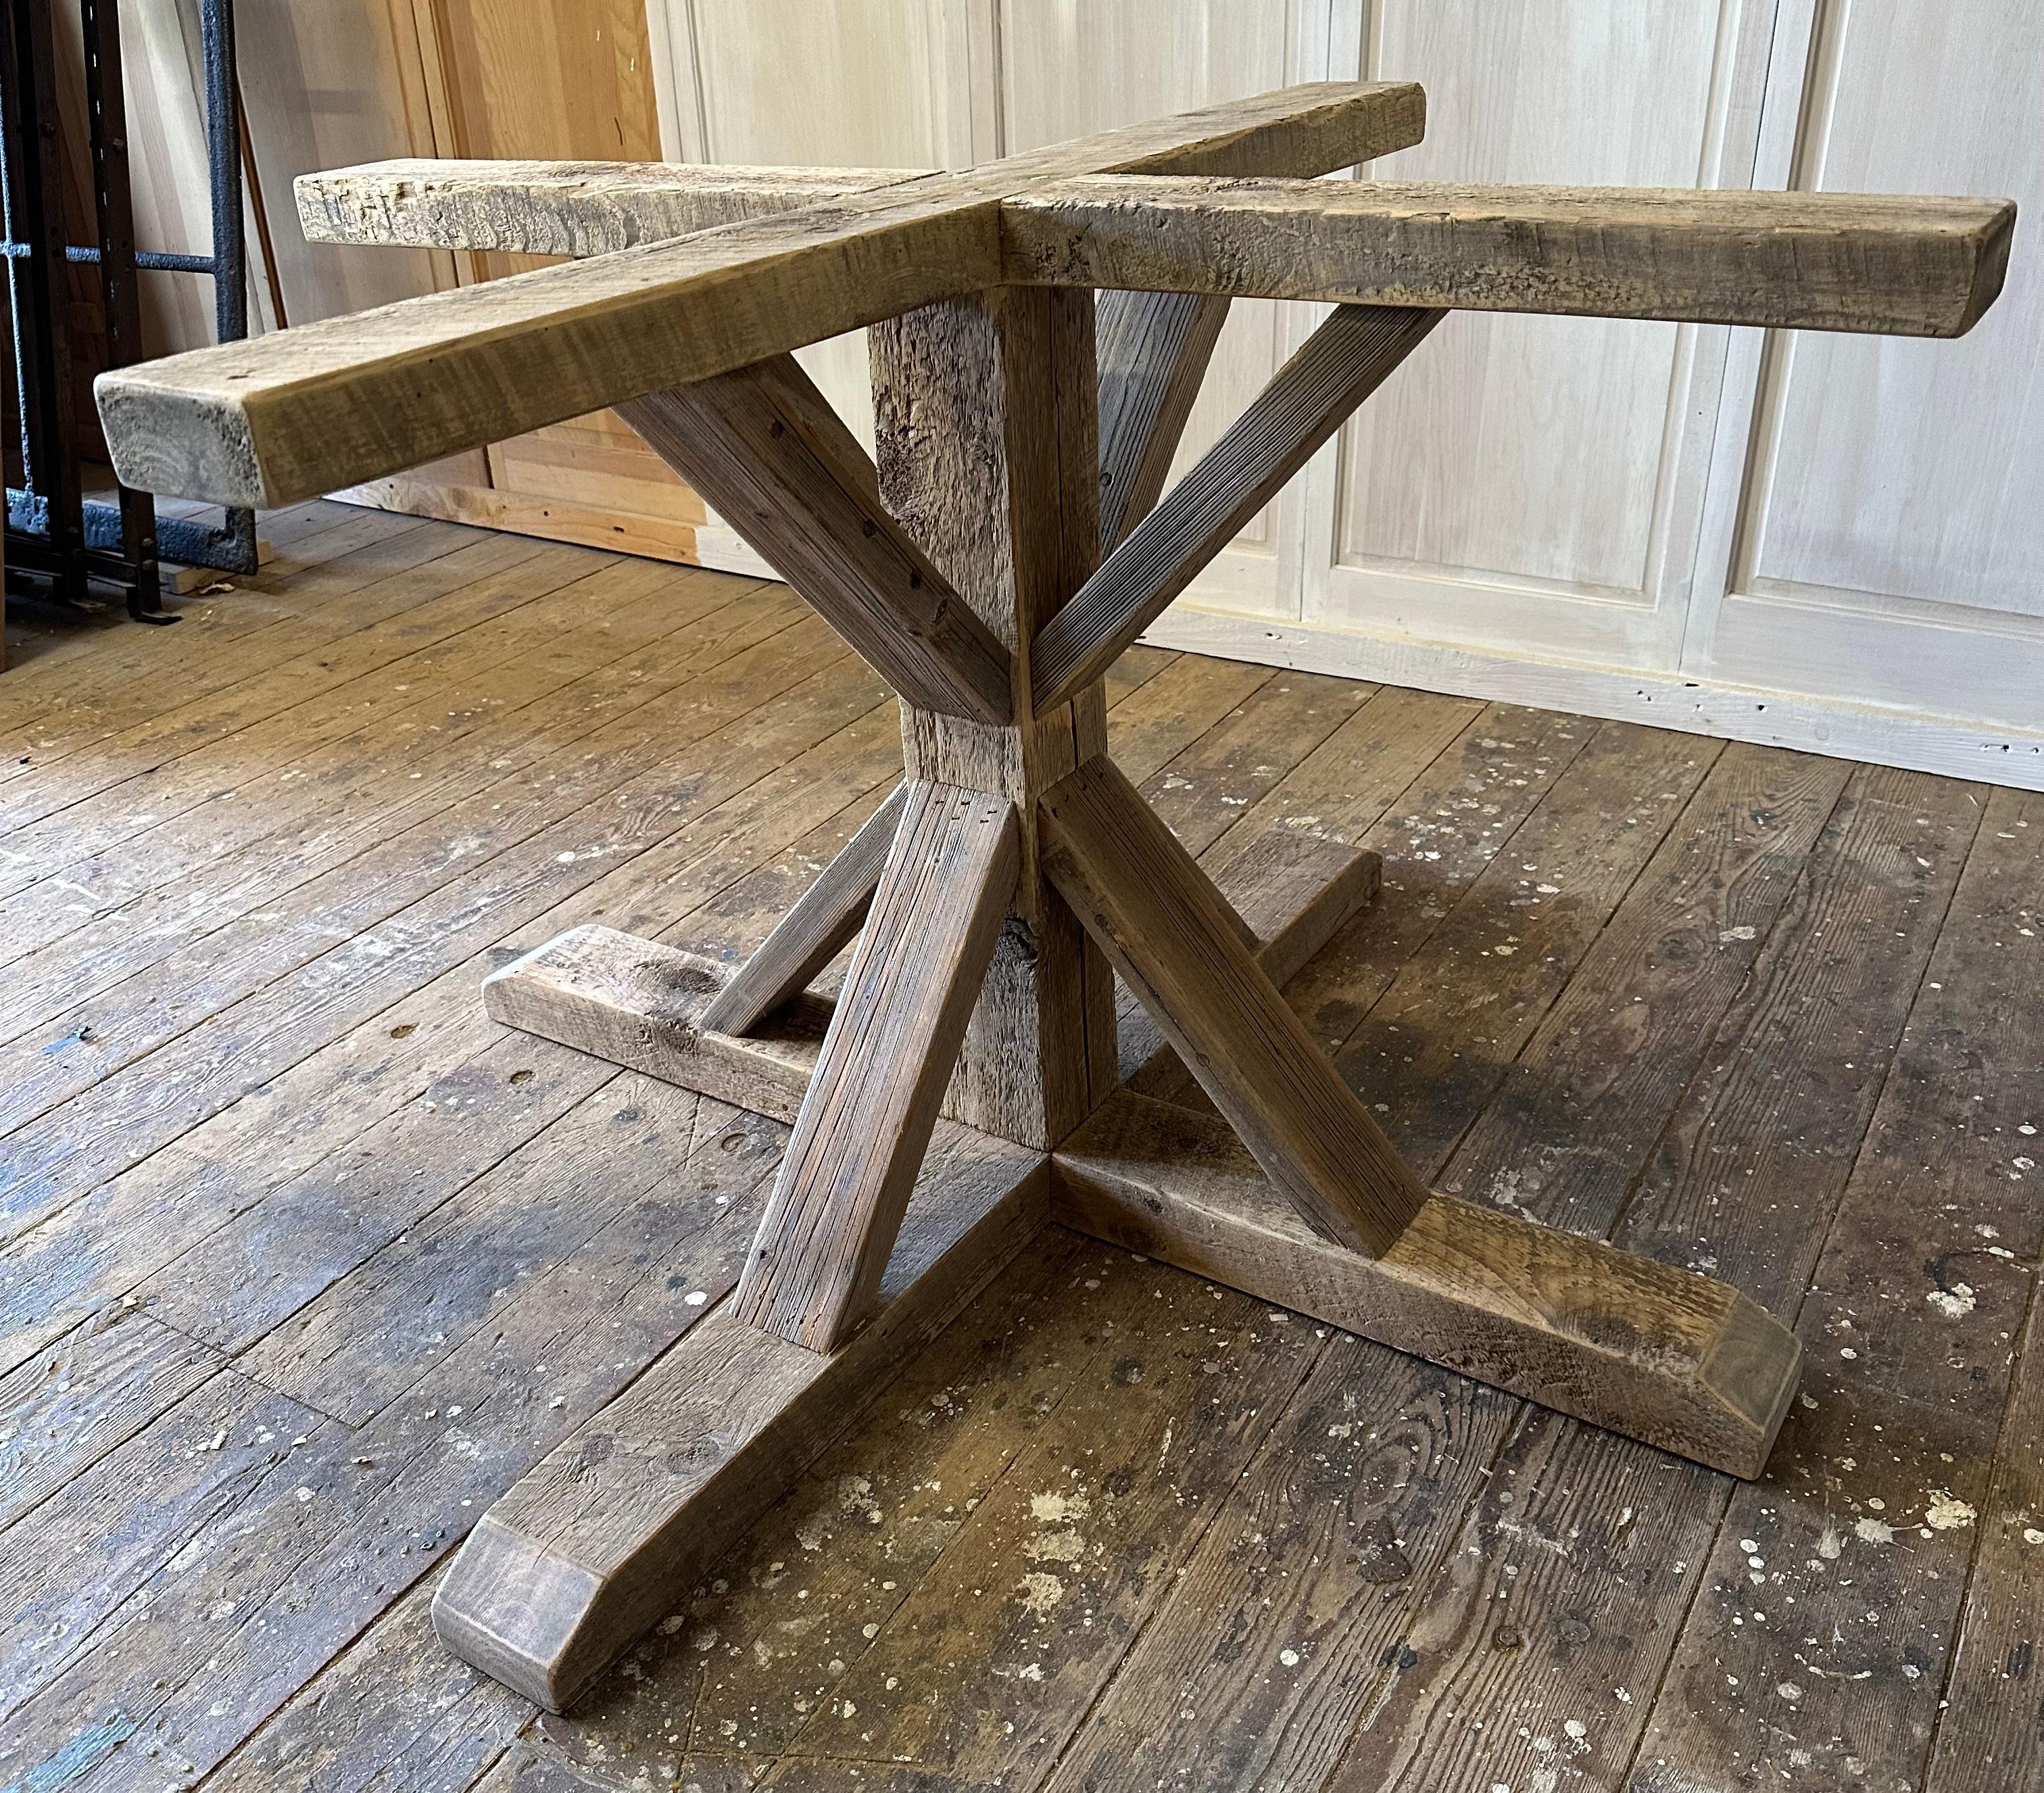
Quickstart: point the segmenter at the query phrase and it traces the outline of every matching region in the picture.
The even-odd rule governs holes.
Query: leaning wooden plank
[[[482,984],[486,1012],[495,1020],[790,1124],[797,1118],[835,1006],[830,999],[805,991],[759,1017],[743,1038],[712,1027],[709,1012],[733,975],[732,967],[692,952],[594,924],[570,930],[492,974]],[[1376,894],[1377,856],[1318,841],[1293,845],[1289,839],[1246,852],[1220,873],[1220,883],[1265,939],[1259,957],[1281,982]]]
[[[2000,293],[2016,210],[2008,200],[1813,193],[1281,180],[1242,182],[1077,178],[1012,197],[1001,208],[1009,279],[1426,307],[1554,313],[1939,337],[1963,334]]]
[[[842,1349],[821,1355],[739,1321],[728,1303],[709,1314],[628,1391],[595,1415],[497,1502],[462,1547],[435,1599],[432,1620],[441,1637],[463,1658],[548,1709],[560,1711],[648,1626],[682,1603],[700,1572],[730,1547],[1038,1229],[1047,1205],[1048,1163],[1040,1154],[943,1125],[890,1260],[875,1318]]]
[[[1225,296],[1124,291],[1102,291],[1097,301],[1098,411],[1101,552],[1111,550],[1156,504],[1231,303]]]
[[[1429,333],[1444,314],[1436,310],[1348,306],[1327,317],[1247,410],[1037,634],[1032,652],[1036,713],[1044,714],[1104,673]]]
[[[403,244],[587,257],[754,217],[799,209],[918,177],[902,170],[719,167],[656,163],[402,159],[298,175],[294,189],[301,223],[308,240],[350,244]]]
[[[1387,1252],[1370,1260],[1312,1233],[1220,1120],[1120,1091],[1055,1156],[1055,1217],[1076,1229],[1512,1391],[1542,1404],[1741,1477],[1758,1476],[1795,1390],[1800,1350],[1796,1335],[1729,1285],[1477,1204],[1434,1194]]]
[[[785,354],[743,368],[624,402],[619,414],[909,702],[921,708],[998,725],[1013,712],[1010,653],[882,505],[873,463],[793,358]]]
[[[1013,890],[1020,860],[1015,806],[1004,797],[921,782],[910,783],[901,821],[743,1273],[733,1310],[739,1318],[820,1353],[836,1349],[870,1315]]]
[[[1424,117],[1424,97],[1412,85],[1325,83],[1281,90],[1018,157],[960,175],[932,175],[781,213],[103,374],[94,387],[119,475],[140,489],[236,504],[273,506],[375,478],[655,391],[725,371],[939,300],[1002,283],[997,200],[1032,181],[1097,169],[1298,171],[1331,154],[1353,158],[1413,140]]]
[[[863,926],[901,823],[908,795],[906,784],[897,787],[786,914],[704,1013],[703,1025],[707,1029],[741,1037],[782,1004],[800,994]]]
[[[1045,872],[1270,1175],[1312,1225],[1349,1248],[1375,1254],[1387,1249],[1428,1195],[1243,945],[1203,875],[1170,831],[1108,760],[1098,757],[1055,787],[1040,802]]]

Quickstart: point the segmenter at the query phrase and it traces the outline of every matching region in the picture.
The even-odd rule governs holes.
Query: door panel
[[[1334,562],[1308,592],[1307,615],[1322,623],[1477,646],[1583,654],[1621,664],[1672,665],[1678,652],[1712,419],[1697,408],[1722,355],[1724,332],[1652,322],[1461,314],[1450,318],[1346,429],[1331,482]],[[1739,55],[1742,6],[1702,0],[1643,7],[1619,0],[1385,0],[1362,40],[1370,76],[1420,79],[1429,94],[1427,140],[1379,166],[1397,178],[1689,187],[1750,173],[1726,160],[1725,119],[1739,83],[1753,83],[1765,58]]]

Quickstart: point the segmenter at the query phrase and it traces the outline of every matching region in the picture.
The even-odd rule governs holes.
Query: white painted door
[[[1931,343],[1593,320],[1458,314],[1432,338],[1151,633],[1172,644],[2042,785],[2044,777],[2044,268],[2031,221],[2044,212],[2044,10],[2018,0],[650,0],[663,21],[675,153],[688,160],[955,167],[1135,119],[1306,79],[1418,79],[1429,91],[1428,140],[1376,171],[1403,178],[2010,194],[2024,206],[2004,300],[1966,340]],[[1309,308],[1238,302],[1179,459],[1204,448],[1312,325]],[[870,428],[863,349],[852,338],[805,356],[854,425]]]

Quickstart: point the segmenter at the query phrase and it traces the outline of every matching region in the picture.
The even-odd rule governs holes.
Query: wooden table
[[[1374,856],[1305,838],[1262,842],[1223,896],[1107,756],[1101,675],[1454,307],[1954,337],[2000,290],[2014,208],[1984,199],[1316,182],[1419,140],[1425,102],[1416,86],[1301,87],[948,175],[580,164],[396,163],[305,178],[298,198],[310,237],[569,255],[567,264],[105,375],[98,391],[119,473],[130,485],[231,504],[282,505],[611,405],[889,680],[901,698],[906,780],[740,970],[596,926],[574,929],[486,980],[497,1018],[792,1122],[793,1134],[736,1293],[500,1500],[463,1547],[435,1602],[440,1633],[471,1662],[558,1710],[656,1619],[1047,1221],[1055,1220],[1739,1476],[1758,1476],[1796,1386],[1799,1346],[1788,1329],[1725,1284],[1426,1189],[1281,998],[1279,985],[1377,893]],[[1310,298],[1336,308],[1240,418],[1167,494],[1163,479],[1231,297]],[[1224,1119],[1135,1093],[1116,1077],[1116,975],[1134,991]],[[870,325],[879,454],[869,459],[790,355],[796,347]],[[851,972],[835,1004],[806,987],[855,937]],[[917,1181],[940,1126],[954,1175]]]

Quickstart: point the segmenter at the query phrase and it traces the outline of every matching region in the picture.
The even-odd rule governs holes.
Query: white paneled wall
[[[1461,314],[1450,320],[1152,632],[1169,644],[2044,786],[2044,270],[2024,219],[2002,304],[1962,342],[1936,344],[1603,321]],[[1418,79],[1430,94],[1427,142],[1381,165],[1399,178],[2010,194],[2030,213],[2044,188],[2044,10],[2019,0],[654,0],[671,152],[686,160],[954,167],[1140,118],[1308,79]],[[1181,464],[1223,429],[1315,321],[1309,308],[1238,301],[1181,454]],[[855,426],[870,429],[863,347],[855,337],[805,354]]]

